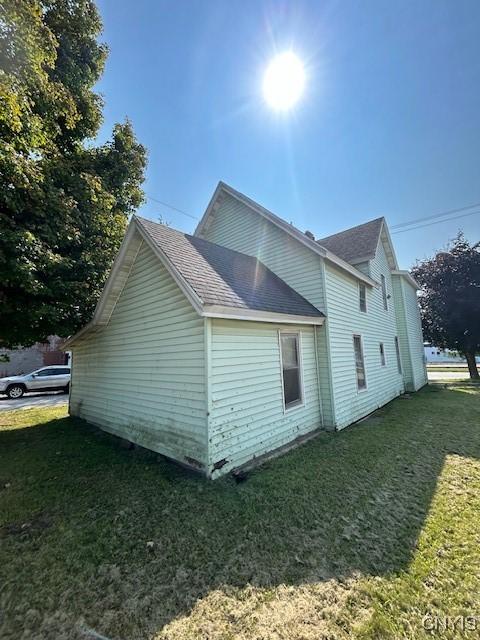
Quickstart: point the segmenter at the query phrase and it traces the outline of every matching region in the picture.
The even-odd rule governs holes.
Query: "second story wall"
[[[384,248],[380,245],[374,260],[370,261],[370,272],[373,279],[380,282],[382,273],[385,277],[387,292],[391,297],[387,301],[387,311],[384,307],[381,288],[367,288],[367,312],[360,311],[358,281],[331,265],[326,265],[326,282],[327,318],[334,399],[335,421],[337,427],[341,428],[361,418],[401,393],[403,389],[403,378],[398,369],[395,347],[395,338],[397,334],[395,310],[393,300],[391,275]],[[366,390],[358,390],[356,374],[354,345],[353,340],[354,335],[361,336],[367,384]],[[382,342],[385,356],[385,366],[381,363],[380,344]]]
[[[231,196],[226,196],[218,210],[212,214],[207,227],[202,232],[202,237],[210,241],[258,258],[272,271],[315,306],[325,313],[324,272],[324,262],[322,258],[251,209]],[[323,418],[326,428],[333,427],[332,393],[326,327],[320,327],[315,330],[317,335],[317,351]]]
[[[226,196],[218,210],[212,213],[207,226],[201,234],[204,239],[258,258],[272,271],[320,310],[324,311],[325,304],[321,270],[323,266],[323,259],[270,222],[231,196]]]

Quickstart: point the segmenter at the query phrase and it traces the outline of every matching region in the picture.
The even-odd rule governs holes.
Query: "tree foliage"
[[[433,258],[417,263],[411,273],[421,286],[420,303],[425,338],[436,346],[457,350],[467,357],[471,377],[478,377],[478,371],[475,362],[475,354],[480,353],[480,242],[472,245],[467,242],[460,232],[447,251],[438,252]]]
[[[96,147],[91,142],[102,122],[102,100],[92,89],[102,73],[107,54],[107,48],[97,40],[103,26],[93,0],[0,0],[0,346],[28,345],[51,334],[69,335],[90,319],[108,270],[121,242],[129,216],[143,201],[141,186],[146,160],[145,148],[136,141],[130,122],[115,125],[111,141]]]

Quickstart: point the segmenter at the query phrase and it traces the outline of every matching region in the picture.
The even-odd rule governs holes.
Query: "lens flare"
[[[263,92],[265,100],[273,109],[285,111],[293,107],[300,98],[303,93],[305,85],[305,72],[303,63],[293,52],[289,51],[278,55],[271,61],[265,72],[263,83]]]

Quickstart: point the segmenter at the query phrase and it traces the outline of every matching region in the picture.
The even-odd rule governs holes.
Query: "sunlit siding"
[[[416,291],[404,278],[403,283],[407,329],[409,340],[409,345],[413,377],[413,387],[415,391],[427,383],[427,375],[424,356],[423,337],[420,313]]]
[[[226,196],[218,210],[211,215],[207,226],[201,236],[210,241],[258,258],[273,272],[320,310],[325,311],[323,264],[323,259],[270,222],[231,196]],[[325,330],[318,330],[319,364],[324,421],[326,426],[333,425],[333,414],[331,404],[330,376],[326,355]]]
[[[427,376],[424,358],[423,338],[418,300],[415,289],[402,277],[397,275],[393,277],[397,320],[405,382],[406,389],[410,391],[418,390],[427,383]]]
[[[206,402],[204,342],[204,322],[193,309],[159,260],[146,245],[142,245],[107,326],[73,347],[73,365],[70,407],[71,413],[126,439],[184,462],[189,458],[199,461],[205,466],[207,461]]]
[[[381,288],[367,288],[367,313],[359,311],[358,281],[327,263],[326,268],[327,318],[330,343],[333,387],[336,427],[342,428],[366,415],[398,395],[404,390],[402,375],[398,373],[394,339],[397,332],[395,311],[392,297],[388,301],[388,310],[384,310]],[[367,390],[358,391],[357,387],[353,340],[353,334],[360,334],[362,338],[367,384]],[[385,275],[388,295],[392,296],[392,281],[383,246],[379,246],[375,259],[370,262],[371,277],[379,283],[381,274]],[[382,368],[380,357],[380,341],[385,345],[386,366]]]
[[[301,333],[301,342],[305,404],[284,412],[278,331],[287,327],[274,324],[221,320],[214,320],[212,324],[211,347],[211,409],[209,421],[209,436],[210,468],[221,460],[228,460],[221,470],[213,473],[214,477],[268,452],[291,442],[296,438],[321,427],[319,407],[313,327],[288,327],[288,331],[297,331]]]

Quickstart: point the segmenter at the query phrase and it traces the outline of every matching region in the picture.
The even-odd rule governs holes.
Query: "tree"
[[[136,140],[130,122],[115,125],[111,141],[99,146],[90,144],[102,121],[102,100],[92,89],[103,70],[108,49],[96,41],[103,27],[93,0],[1,0],[0,10],[0,347],[28,345],[51,334],[69,335],[90,319],[107,274],[123,236],[129,216],[143,201],[142,185],[147,152]]]
[[[437,346],[456,350],[465,355],[468,365],[471,379],[479,379],[479,374],[475,358],[480,351],[480,242],[470,245],[460,232],[447,251],[437,253],[433,258],[417,263],[412,270],[412,275],[421,286],[420,303],[425,338]]]

